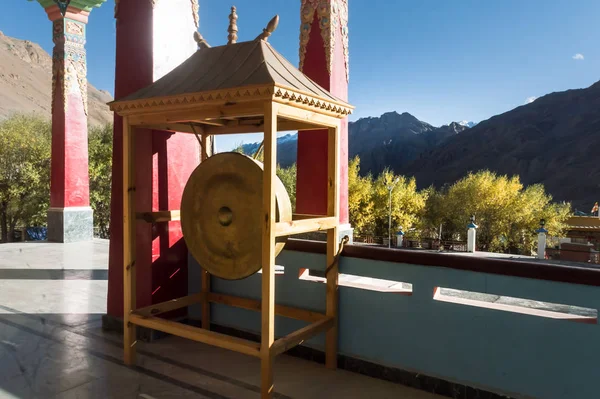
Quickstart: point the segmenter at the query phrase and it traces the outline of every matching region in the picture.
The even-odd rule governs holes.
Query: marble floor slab
[[[108,240],[95,240],[90,242],[70,244],[44,243],[0,244],[0,399],[58,398],[65,399],[85,398],[152,399],[187,398],[234,399],[260,398],[260,365],[258,359],[175,337],[168,337],[151,343],[139,342],[137,364],[132,368],[122,363],[122,336],[101,330],[101,317],[106,311]],[[275,369],[275,398],[390,398],[432,399],[438,396],[391,383],[340,370],[332,371],[317,363],[283,355],[276,358]]]

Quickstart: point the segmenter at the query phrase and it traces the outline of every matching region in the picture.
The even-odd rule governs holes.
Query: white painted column
[[[473,216],[472,215],[470,224],[466,227],[468,227],[467,240],[467,252],[474,253],[476,250],[476,230],[478,226],[475,223],[475,217]]]
[[[396,246],[400,248],[401,247],[403,246],[403,239],[404,233],[401,228],[400,231],[397,232],[397,244]]]
[[[469,228],[468,232],[467,247],[467,252],[475,253],[476,233],[476,229],[474,228]]]
[[[545,220],[541,218],[540,223],[540,228],[536,231],[538,234],[537,259],[545,259],[546,245],[546,236],[548,232],[545,228]]]
[[[537,255],[538,259],[545,259],[546,241],[546,233],[544,232],[539,232],[538,235],[538,240]]]

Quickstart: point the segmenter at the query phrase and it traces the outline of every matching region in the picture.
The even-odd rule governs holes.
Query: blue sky
[[[418,118],[436,126],[459,120],[480,121],[526,103],[527,99],[556,91],[589,86],[600,79],[600,25],[597,21],[600,10],[600,0],[485,0],[349,0],[350,36],[350,102],[357,107],[351,120],[367,116],[378,116],[386,111],[410,112]],[[229,7],[234,3],[238,9],[239,40],[253,39],[275,13],[280,15],[280,25],[270,40],[281,53],[297,66],[300,18],[298,0],[200,0],[200,31],[213,46],[226,43]],[[95,87],[113,92],[115,26],[113,16],[114,0],[108,0],[102,7],[92,12],[88,28],[88,78]],[[22,0],[3,0],[3,11],[0,15],[0,30],[7,35],[37,42],[48,51],[52,50],[51,25],[39,3]],[[257,136],[231,137],[217,143],[220,149],[227,149],[235,142],[256,140]]]

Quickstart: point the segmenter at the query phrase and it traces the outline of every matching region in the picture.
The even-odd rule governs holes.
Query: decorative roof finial
[[[197,32],[194,32],[194,39],[198,45],[199,48],[201,49],[206,48],[210,48],[211,47],[199,32],[195,31]]]
[[[269,36],[277,29],[279,21],[279,16],[277,15],[271,19],[267,25],[267,26],[263,31],[256,39],[257,40],[262,40],[267,41]]]
[[[229,15],[230,23],[228,29],[229,34],[228,37],[228,44],[233,44],[237,42],[237,37],[238,39],[237,32],[238,32],[237,21],[238,17],[236,11],[236,7],[232,5],[231,10],[231,14]]]

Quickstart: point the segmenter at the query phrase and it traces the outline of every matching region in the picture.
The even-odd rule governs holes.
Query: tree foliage
[[[46,120],[34,115],[27,115],[17,114],[0,123],[0,225],[2,241],[11,241],[14,235],[14,231],[17,225],[38,225],[45,222],[49,201],[51,130],[51,124]]]
[[[286,168],[281,167],[279,164],[277,165],[276,174],[282,182],[290,198],[292,206],[292,210],[295,211],[296,199],[296,184],[297,170],[295,162],[294,164]],[[238,143],[232,151],[233,152],[244,154],[250,157],[254,157],[257,154],[245,154],[243,147],[243,143]],[[262,149],[258,154],[256,160],[260,162],[264,162],[264,152]]]
[[[388,234],[390,209],[390,191],[391,193],[391,234],[393,235],[401,228],[405,231],[409,231],[416,226],[422,214],[427,198],[427,193],[418,191],[415,179],[396,175],[387,168],[377,178],[373,185],[373,196],[375,225],[375,234],[385,236]]]
[[[94,226],[99,237],[104,238],[109,238],[110,213],[112,170],[113,132],[113,128],[112,124],[105,124],[107,125],[90,127],[88,137],[90,196],[90,204],[94,211]]]
[[[282,182],[290,198],[292,206],[292,211],[295,211],[296,207],[296,182],[297,170],[295,162],[293,165],[287,168],[283,168],[278,165],[277,168],[277,175]]]
[[[566,220],[571,215],[570,203],[554,203],[542,185],[523,186],[518,177],[500,176],[489,171],[471,173],[453,184],[437,190],[432,187],[418,191],[415,179],[396,175],[387,168],[377,177],[360,175],[360,159],[356,157],[348,162],[348,203],[350,222],[357,235],[387,236],[391,201],[392,234],[401,227],[409,236],[450,240],[465,240],[470,216],[475,215],[478,226],[477,245],[479,250],[531,254],[536,244],[536,231],[542,218],[550,236],[562,236],[566,227]],[[49,205],[51,130],[49,121],[33,115],[15,115],[0,123],[0,229],[4,242],[11,239],[17,226],[45,225],[47,209]],[[101,237],[108,237],[109,232],[112,162],[112,125],[89,128],[89,156],[90,200],[94,213],[94,224]],[[295,164],[287,168],[278,167],[276,172],[286,189],[295,210],[297,168]],[[232,151],[243,153],[242,144]],[[257,159],[262,162],[262,152]]]
[[[354,229],[354,233],[357,235],[373,234],[374,212],[374,206],[372,193],[373,191],[373,180],[371,174],[363,178],[360,174],[360,158],[357,156],[349,161],[348,168],[348,200],[349,220],[351,225]]]
[[[350,223],[355,229],[355,235],[366,235],[387,236],[390,222],[390,198],[391,200],[391,230],[392,236],[401,227],[407,231],[416,226],[426,203],[428,193],[417,190],[415,179],[396,175],[387,168],[375,179],[370,175],[364,177],[360,176],[360,160],[358,156],[349,161],[348,172],[348,202]]]
[[[536,239],[535,230],[540,226],[540,219],[545,219],[550,236],[563,234],[566,219],[570,216],[570,205],[553,203],[551,196],[546,193],[542,185],[534,185],[524,188],[518,177],[499,176],[489,171],[481,171],[476,173],[472,173],[448,187],[443,188],[440,192],[431,192],[422,223],[423,228],[433,232],[442,224],[442,239],[465,239],[467,228],[471,214],[476,216],[478,249],[484,251],[505,252],[530,254],[535,245]]]

